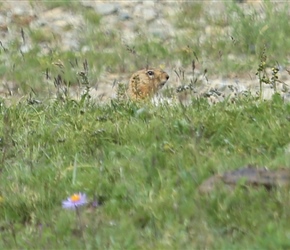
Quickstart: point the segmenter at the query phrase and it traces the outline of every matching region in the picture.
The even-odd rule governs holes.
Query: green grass
[[[262,188],[247,190],[238,189],[229,194],[218,190],[207,196],[199,194],[198,187],[204,180],[214,174],[239,168],[248,164],[254,164],[274,169],[281,167],[289,168],[290,114],[290,104],[284,102],[277,93],[272,100],[264,101],[251,97],[237,99],[234,103],[227,101],[210,106],[205,99],[195,99],[189,106],[175,105],[163,105],[155,106],[149,103],[134,103],[116,100],[106,104],[101,104],[84,96],[79,102],[64,96],[52,99],[56,91],[54,79],[60,77],[61,84],[69,89],[85,80],[77,72],[84,71],[90,85],[102,74],[132,72],[147,65],[173,65],[177,59],[186,67],[195,57],[212,74],[225,74],[232,72],[256,71],[262,63],[261,75],[266,67],[287,61],[289,47],[286,9],[279,12],[280,19],[272,3],[265,2],[266,20],[257,19],[260,14],[253,9],[246,13],[235,3],[228,4],[225,15],[214,19],[208,15],[203,4],[185,4],[174,21],[177,28],[189,30],[186,34],[164,41],[156,37],[152,38],[145,31],[132,45],[122,43],[119,31],[108,31],[100,27],[102,18],[90,9],[83,9],[76,1],[71,7],[69,1],[45,3],[48,8],[59,7],[70,8],[83,15],[85,22],[79,42],[84,51],[62,51],[58,46],[58,36],[49,36],[41,30],[31,30],[23,28],[25,36],[33,41],[31,51],[23,53],[21,36],[0,48],[0,77],[4,82],[14,82],[22,98],[15,101],[3,98],[0,104],[0,249],[289,249],[289,189],[277,189],[269,192]],[[80,209],[80,218],[75,212],[62,209],[62,201],[75,192],[87,193],[89,204]],[[204,24],[198,21],[204,16],[209,25],[221,30],[229,25],[230,33],[208,33],[203,44],[199,39],[205,29]],[[51,43],[48,52],[42,53],[41,42]],[[83,61],[88,61],[89,71],[85,71]],[[91,204],[96,201],[101,202],[98,208]],[[236,56],[237,60],[227,58],[229,54]],[[263,56],[267,56],[267,65],[263,64]],[[253,25],[247,24],[253,19]]]
[[[283,190],[276,190],[270,193],[263,189],[247,191],[238,190],[232,195],[217,191],[210,196],[201,196],[197,191],[198,185],[211,174],[238,168],[250,163],[276,168],[282,166],[289,167],[289,153],[285,150],[289,147],[290,131],[289,123],[290,107],[277,96],[272,101],[262,102],[251,99],[240,100],[235,104],[221,103],[211,107],[204,100],[198,100],[185,109],[179,106],[154,106],[147,104],[139,105],[130,103],[99,106],[89,102],[80,103],[71,101],[30,105],[25,103],[1,108],[1,196],[0,210],[1,232],[0,248],[41,248],[45,247],[63,249],[69,248],[118,249],[198,249],[206,247],[210,249],[253,249],[264,248],[271,244],[278,249],[289,248],[288,235],[290,228],[287,222],[290,215],[288,208],[288,193]],[[84,207],[81,211],[81,219],[85,226],[81,231],[76,224],[75,212],[62,209],[61,202],[73,193],[78,191],[85,192],[91,203],[95,198],[103,202],[98,208]]]

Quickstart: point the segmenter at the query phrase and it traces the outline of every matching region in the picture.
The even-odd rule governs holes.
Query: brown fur
[[[143,69],[136,72],[132,75],[130,79],[128,88],[127,93],[130,99],[135,100],[141,100],[152,97],[153,95],[157,93],[158,90],[162,88],[169,78],[169,76],[167,73],[160,69],[154,68],[150,68],[146,69]]]

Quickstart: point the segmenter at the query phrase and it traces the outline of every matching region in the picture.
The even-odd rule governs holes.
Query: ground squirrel
[[[128,88],[127,93],[130,99],[135,100],[140,100],[152,97],[158,90],[162,88],[169,78],[169,75],[164,71],[160,69],[154,68],[146,68],[148,69],[143,69],[136,72],[132,75],[130,79]]]

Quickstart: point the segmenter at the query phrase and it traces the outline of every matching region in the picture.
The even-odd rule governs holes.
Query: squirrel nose
[[[166,79],[168,80],[169,79],[169,75],[167,73],[166,75]]]

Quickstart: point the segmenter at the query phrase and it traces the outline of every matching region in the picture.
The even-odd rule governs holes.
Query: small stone
[[[137,5],[134,9],[133,14],[135,18],[141,19],[147,21],[147,22],[150,21],[154,20],[157,16],[157,11],[152,6],[151,8],[149,7],[144,8],[144,6],[142,5]]]
[[[157,13],[155,9],[143,9],[143,16],[146,21],[151,21],[153,20],[157,17]]]
[[[101,15],[108,15],[113,14],[117,12],[118,12],[119,8],[119,5],[118,4],[110,3],[99,3],[97,4],[96,4],[94,8],[97,13]]]
[[[122,21],[131,19],[133,17],[128,13],[130,12],[124,11],[120,11],[118,15],[120,20]]]
[[[170,23],[164,19],[158,19],[150,23],[150,24],[148,28],[149,33],[150,33],[156,37],[160,38],[161,39],[166,39],[172,37],[174,37],[174,29]]]
[[[155,4],[154,1],[150,0],[146,0],[148,1],[143,1],[143,6],[147,8],[150,7],[154,7]]]
[[[25,54],[26,53],[28,53],[31,49],[31,45],[23,45],[20,47],[20,51]]]
[[[58,8],[54,8],[49,10],[42,13],[41,18],[44,19],[49,19],[50,21],[53,20],[57,20],[62,18],[65,12],[61,7],[56,7]]]

